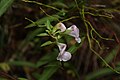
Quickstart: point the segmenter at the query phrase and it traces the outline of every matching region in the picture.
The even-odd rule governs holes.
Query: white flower
[[[64,24],[60,22],[61,23],[59,23],[56,25],[58,29],[62,30],[60,31],[63,32],[67,29],[66,28]]]
[[[69,33],[69,35],[74,37],[77,42],[80,43],[81,41],[81,39],[79,37],[79,29],[75,26],[77,25],[73,25],[71,26],[67,29],[72,31]]]
[[[67,34],[75,38],[75,39],[79,44],[81,41],[81,40],[79,36],[79,29],[75,26],[77,25],[73,25],[71,26],[66,30],[70,30],[70,33]],[[60,29],[62,33],[63,32],[67,29],[66,28],[64,24],[60,22],[61,23],[59,23],[56,25],[58,30],[59,29]]]
[[[57,60],[62,61],[66,61],[70,60],[72,56],[71,53],[70,53],[66,51],[65,52],[66,46],[66,44],[60,43],[58,43],[58,45],[60,52],[58,55]]]
[[[58,43],[58,47],[60,51],[61,56],[62,54],[62,52],[63,54],[66,48],[66,44],[60,43]]]
[[[75,39],[79,44],[81,41],[81,39],[79,37],[75,37]]]
[[[70,53],[66,51],[63,53],[63,54],[58,56],[57,59],[57,60],[62,61],[66,61],[70,60],[72,56],[71,53]]]

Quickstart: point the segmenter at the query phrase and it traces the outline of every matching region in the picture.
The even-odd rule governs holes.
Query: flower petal
[[[66,51],[63,53],[63,54],[58,56],[57,59],[57,60],[62,61],[66,61],[70,60],[72,56],[71,53],[70,53]]]
[[[73,25],[69,27],[68,30],[72,30],[71,31],[69,35],[73,36],[74,37],[79,37],[79,29],[75,26],[77,25]]]
[[[58,29],[62,30],[60,31],[63,32],[67,29],[66,28],[64,24],[60,22],[61,23],[59,23],[56,25]]]
[[[79,44],[81,41],[81,39],[79,37],[75,37],[75,39]]]
[[[73,25],[71,26],[67,29],[72,31],[69,33],[69,35],[74,37],[77,42],[80,43],[81,41],[81,39],[79,37],[79,29],[75,26],[77,25]]]
[[[66,48],[66,44],[62,43],[58,43],[58,45],[60,52],[59,54],[62,55],[64,52]]]
[[[58,55],[57,60],[62,61],[62,59],[60,55]]]

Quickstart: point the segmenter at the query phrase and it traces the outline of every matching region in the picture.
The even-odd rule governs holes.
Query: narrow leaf
[[[48,30],[51,30],[52,29],[52,25],[51,25],[49,20],[47,20],[46,25]]]
[[[37,36],[50,36],[46,33],[40,33],[42,34],[38,34]]]
[[[99,71],[95,71],[87,75],[85,80],[97,80],[97,78],[98,78],[109,75],[115,73],[114,71],[108,68],[104,68],[102,69],[97,70]],[[120,70],[120,67],[115,67],[117,68],[113,68],[116,70]]]
[[[18,80],[27,80],[29,79],[23,78],[18,78]]]
[[[108,63],[109,63],[113,60],[116,55],[119,48],[119,46],[116,46],[115,49],[114,49],[105,57],[105,61]],[[104,63],[101,65],[106,65]]]
[[[59,52],[57,52],[59,51],[55,49],[52,53],[49,54],[48,52],[44,57],[40,58],[41,59],[37,61],[36,66],[39,67],[46,64],[51,62],[52,61],[56,60],[56,58]],[[52,55],[51,56],[51,54],[52,54]]]
[[[14,1],[15,0],[1,0],[0,5],[0,17],[4,14],[2,13],[6,13],[5,12],[11,5]]]
[[[59,67],[55,66],[51,66],[53,67],[47,67],[41,76],[38,80],[47,80],[56,72]]]
[[[67,8],[69,7],[65,4],[59,1],[55,1],[57,2],[52,3],[52,5],[58,7],[63,8],[61,7],[66,8]]]
[[[48,19],[50,22],[55,21],[56,21],[61,18],[59,15],[50,15],[52,16],[47,16],[36,21],[34,22],[37,24],[32,23],[26,26],[26,28],[29,28],[35,26],[37,25],[35,24],[40,25],[45,24],[45,23]]]
[[[54,42],[48,41],[44,43],[41,45],[41,47],[49,45],[53,43]]]
[[[11,65],[20,66],[26,66],[36,68],[37,67],[34,63],[25,61],[13,61],[8,63]]]

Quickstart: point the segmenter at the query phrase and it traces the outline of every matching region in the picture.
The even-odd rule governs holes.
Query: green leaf
[[[39,79],[37,80],[47,80],[56,72],[59,67],[60,66],[53,66],[45,68],[45,69],[43,73]]]
[[[41,74],[35,72],[31,74],[38,80],[50,80],[50,77],[59,69],[60,65],[60,63],[59,62],[55,63],[57,62],[53,63],[55,62],[51,63],[46,66],[45,67],[43,73]]]
[[[11,5],[14,1],[15,0],[1,0],[0,3],[0,17],[4,14],[2,13],[6,13],[5,12]]]
[[[39,58],[41,59],[37,61],[36,66],[39,67],[43,66],[44,64],[44,68],[45,68],[42,74],[40,74],[36,73],[36,72],[32,74],[37,80],[49,80],[50,77],[56,72],[60,65],[59,61],[56,61],[56,58],[58,54],[59,53],[57,49],[56,49],[51,53],[49,53],[44,56],[41,58]]]
[[[109,63],[113,60],[117,53],[119,48],[119,46],[117,46],[105,57],[105,61],[108,63]],[[101,65],[106,65],[104,63]]]
[[[32,27],[37,25],[35,24],[40,25],[45,24],[48,19],[50,21],[48,22],[56,21],[61,18],[60,16],[56,14],[57,15],[53,15],[44,17],[43,18],[36,21],[34,22],[37,24],[32,23],[26,26],[26,28]]]
[[[8,79],[0,77],[0,80],[8,80]]]
[[[44,57],[40,58],[41,59],[37,61],[36,66],[39,67],[43,65],[47,64],[53,61],[55,61],[58,54],[59,53],[58,50],[55,49],[54,51],[45,55]],[[51,54],[52,54],[52,55],[51,56]]]
[[[59,1],[55,1],[57,2],[52,3],[52,5],[58,7],[63,8],[61,7],[66,8],[67,8],[69,7],[65,4]]]
[[[29,79],[23,78],[18,78],[18,80],[27,80]]]
[[[108,68],[104,68],[102,69],[97,70],[99,71],[95,71],[93,72],[88,74],[85,78],[85,80],[97,80],[97,78],[98,78],[109,75],[115,73],[114,71]],[[118,70],[120,71],[120,67],[117,67],[113,69]]]
[[[7,71],[6,72],[10,70],[10,67],[7,63],[3,62],[1,64],[0,62],[0,67],[3,71]]]
[[[46,23],[47,29],[51,31],[52,27],[52,25],[51,25],[49,20],[48,19]]]
[[[35,72],[33,72],[32,75],[36,80],[38,80],[41,76],[39,73]]]
[[[8,64],[18,66],[26,66],[36,68],[37,67],[36,64],[32,63],[33,62],[21,61],[11,61],[13,62],[9,62]]]
[[[44,43],[41,45],[41,47],[49,45],[54,43],[55,42],[48,41]]]
[[[76,80],[80,80],[80,76],[74,65],[68,62],[69,63],[64,63],[64,67],[65,67],[71,71],[73,72],[73,76],[79,79]]]
[[[38,34],[37,36],[50,36],[46,33],[40,33],[42,34]]]
[[[28,34],[26,38],[20,43],[19,48],[20,49],[24,48],[25,47],[29,44],[29,42],[35,38],[37,34],[41,33],[41,32],[45,30],[42,28],[38,28],[40,29],[35,29],[35,30],[29,33]]]

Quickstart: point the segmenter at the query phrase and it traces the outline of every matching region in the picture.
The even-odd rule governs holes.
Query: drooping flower
[[[60,22],[60,24],[59,22],[56,26],[58,27],[56,28],[61,30],[61,32],[67,31],[65,30],[70,30],[71,31],[67,34],[69,35],[75,38],[75,39],[79,44],[81,41],[81,40],[79,36],[79,29],[75,26],[77,25],[73,25],[71,26],[67,29],[66,28],[64,24]]]
[[[67,29],[66,28],[64,24],[60,22],[61,23],[59,23],[56,25],[58,29],[62,30],[60,31],[63,32]]]
[[[77,42],[80,43],[81,41],[80,37],[79,36],[79,29],[75,26],[77,25],[73,25],[71,26],[67,29],[72,31],[69,33],[69,35],[74,37]]]
[[[63,54],[58,56],[57,59],[57,60],[62,61],[66,61],[70,60],[72,56],[70,55],[72,54],[66,51],[63,53]]]
[[[66,47],[66,44],[60,43],[58,43],[58,45],[60,52],[58,55],[57,60],[62,61],[66,61],[70,60],[72,56],[70,52],[65,51]]]
[[[65,50],[67,46],[65,45],[67,44],[62,43],[58,43],[58,47],[60,51],[61,54],[64,53]]]

